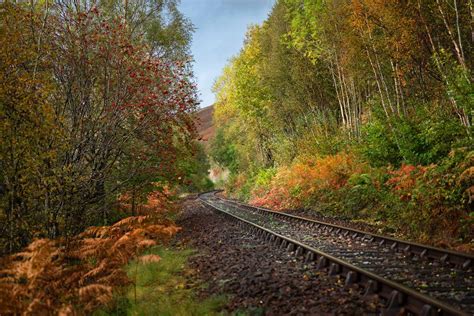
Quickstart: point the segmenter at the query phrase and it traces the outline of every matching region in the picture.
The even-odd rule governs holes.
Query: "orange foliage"
[[[225,195],[232,196],[234,192],[238,192],[243,190],[242,189],[246,184],[248,180],[248,179],[246,175],[242,173],[239,173],[236,177],[234,181],[232,183],[231,187],[226,187],[224,193]]]
[[[259,188],[255,188],[252,192],[251,204],[270,208],[278,210],[304,207],[306,202],[323,190],[337,190],[345,186],[349,178],[352,174],[362,172],[364,165],[355,161],[354,156],[348,153],[337,153],[339,154],[324,157],[314,160],[307,160],[303,162],[297,162],[289,167],[283,167],[279,168],[276,175],[272,180],[269,189]]]
[[[411,193],[415,187],[418,180],[425,174],[429,167],[408,165],[404,164],[397,170],[389,171],[391,177],[386,183],[393,191],[399,194],[401,200],[407,201],[411,199]]]
[[[137,196],[135,199],[135,214],[142,215],[158,212],[161,210],[168,210],[172,209],[173,205],[170,201],[170,197],[174,196],[176,193],[167,186],[163,186],[160,190],[156,190],[149,193],[146,197],[144,203],[140,203]],[[120,209],[128,213],[132,213],[133,195],[130,191],[126,193],[121,195],[118,200],[119,206]]]
[[[297,205],[299,202],[292,198],[287,188],[281,187],[271,187],[270,190],[263,192],[261,190],[257,189],[252,192],[252,197],[249,203],[256,206],[266,207],[275,210],[282,210],[290,208],[293,208],[293,205]]]
[[[110,226],[91,227],[71,240],[66,247],[62,245],[63,240],[38,239],[33,242],[22,252],[3,258],[2,267],[0,271],[0,310],[6,314],[24,314],[28,315],[47,314],[73,315],[90,313],[99,306],[109,304],[112,299],[112,292],[115,287],[126,285],[130,283],[123,266],[145,249],[168,240],[181,229],[168,221],[153,215],[128,217]],[[160,258],[156,256],[143,256],[139,259],[144,262],[158,262]]]
[[[234,186],[238,189],[242,188],[246,183],[247,181],[247,177],[243,174],[239,174],[236,179]]]

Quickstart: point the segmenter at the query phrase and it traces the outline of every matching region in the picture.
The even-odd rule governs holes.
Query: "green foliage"
[[[363,143],[360,150],[364,157],[375,166],[383,166],[388,164],[399,166],[402,162],[412,164],[417,164],[426,165],[439,162],[446,157],[452,148],[461,146],[467,141],[466,137],[465,130],[456,118],[450,116],[444,111],[435,106],[430,108],[426,105],[421,105],[414,114],[408,117],[402,117],[391,120],[387,122],[381,115],[375,115],[372,121],[363,127]],[[429,120],[425,119],[430,116]]]
[[[470,161],[468,152],[472,149],[474,100],[471,10],[468,3],[459,1],[455,7],[444,1],[428,2],[361,0],[346,1],[278,0],[267,20],[249,28],[242,51],[230,60],[213,87],[216,94],[215,119],[217,134],[211,146],[212,160],[232,173],[225,185],[228,192],[245,199],[257,198],[276,207],[319,207],[329,213],[380,219],[419,238],[433,234],[433,226],[450,227],[450,234],[467,238],[472,219],[466,210],[472,207]],[[65,6],[1,3],[0,29],[0,221],[5,228],[0,233],[0,245],[11,251],[36,237],[68,236],[88,225],[108,222],[120,215],[109,211],[119,195],[130,195],[133,201],[144,200],[156,186],[180,185],[187,191],[206,190],[212,186],[206,175],[208,166],[202,149],[193,142],[195,135],[191,114],[195,106],[196,93],[188,60],[192,25],[179,11],[177,0],[104,1],[75,3],[67,0]]]
[[[212,297],[205,300],[200,300],[197,296],[196,292],[199,288],[190,288],[186,287],[187,280],[185,276],[186,270],[185,266],[188,259],[194,252],[188,249],[180,250],[176,250],[160,247],[145,252],[148,254],[157,255],[161,257],[160,261],[147,263],[135,261],[131,262],[126,268],[129,278],[136,281],[135,286],[129,286],[127,294],[116,293],[114,308],[109,310],[101,310],[94,315],[208,315],[218,315],[226,301],[226,297],[220,296]]]
[[[439,51],[434,53],[432,57],[433,62],[438,68],[446,84],[446,95],[450,101],[452,107],[465,126],[466,130],[465,132],[472,135],[472,118],[474,111],[474,86],[472,83],[472,69],[469,70],[466,66],[456,62],[454,57],[444,49],[440,49]],[[468,62],[472,62],[469,59]]]
[[[224,132],[223,128],[217,129],[215,137],[212,139],[211,148],[211,156],[213,160],[221,166],[229,169],[232,173],[236,173],[239,169],[238,164],[237,151],[234,144],[230,141],[225,138]]]
[[[269,186],[272,179],[276,174],[277,170],[274,168],[270,168],[266,169],[263,169],[259,170],[255,177],[253,182],[254,182],[256,186],[263,187],[267,187]]]
[[[388,164],[398,165],[402,159],[396,144],[387,127],[383,124],[375,120],[364,126],[363,132],[365,144],[360,148],[363,155],[373,166],[381,166]]]
[[[304,51],[305,55],[312,61],[316,61],[321,55],[325,53],[325,49],[322,42],[322,37],[321,35],[324,31],[321,16],[325,8],[324,1],[318,0],[317,1],[307,0],[300,1],[298,0],[284,0],[289,12],[288,17],[291,27],[288,35],[291,45],[300,50]]]
[[[199,192],[213,190],[213,182],[209,179],[208,174],[210,167],[203,145],[196,141],[193,145],[193,149],[191,153],[186,152],[181,159],[178,160],[178,165],[177,169],[181,177],[180,182],[181,189],[187,192]]]
[[[48,223],[55,214],[50,214],[48,208],[58,200],[56,195],[62,182],[67,182],[65,169],[55,163],[67,145],[61,141],[65,130],[61,128],[62,118],[56,113],[50,97],[55,91],[54,80],[49,70],[51,65],[50,56],[42,52],[51,48],[48,44],[41,44],[35,41],[35,32],[29,25],[39,23],[39,16],[34,14],[30,18],[25,10],[8,3],[1,3],[0,8],[0,154],[0,223],[5,229],[0,232],[0,254],[5,250],[10,252],[24,245],[32,238],[53,232],[44,230],[43,224]]]
[[[329,126],[326,121],[336,122],[333,112],[336,106],[328,68],[323,63],[314,63],[307,59],[303,53],[288,46],[284,39],[290,27],[286,17],[289,10],[281,0],[275,5],[269,18],[262,26],[253,26],[249,28],[244,47],[239,55],[233,58],[214,86],[217,101],[215,107],[215,120],[217,127],[217,136],[212,148],[214,160],[234,173],[239,171],[254,170],[290,163],[298,154],[318,151],[318,142],[327,145],[327,150],[334,151],[334,143],[339,143],[340,139],[327,137],[340,133],[337,124]],[[322,93],[328,89],[329,94]],[[253,151],[254,155],[246,154]]]
[[[214,160],[230,169],[231,175],[225,185],[227,193],[254,203],[278,209],[295,208],[313,208],[329,214],[383,222],[389,230],[397,230],[422,241],[437,234],[435,227],[447,232],[446,239],[460,238],[469,242],[472,219],[467,210],[472,208],[474,189],[453,179],[472,177],[468,166],[471,160],[465,151],[472,150],[472,121],[474,98],[472,80],[473,58],[468,4],[459,2],[454,7],[447,2],[392,2],[372,0],[337,1],[281,0],[276,2],[268,18],[260,26],[251,26],[241,52],[231,60],[216,83],[215,90],[217,97],[215,118],[218,134],[213,150]]]
[[[374,217],[379,220],[383,218],[383,211],[379,210],[380,214],[373,214],[373,210],[380,206],[380,200],[383,196],[383,192],[380,184],[386,182],[380,177],[383,177],[383,173],[376,169],[369,172],[371,173],[353,174],[348,181],[348,185],[341,190],[341,200],[346,214],[350,214],[351,217],[363,217],[367,218]]]

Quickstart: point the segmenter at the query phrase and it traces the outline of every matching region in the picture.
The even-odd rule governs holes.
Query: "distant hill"
[[[207,146],[208,141],[214,136],[215,132],[213,121],[213,114],[214,110],[213,105],[200,109],[196,114],[196,123],[198,132],[202,142]]]
[[[213,117],[214,109],[213,105],[200,109],[196,114],[196,122],[197,128],[201,141],[204,146],[206,151],[209,152],[209,140],[213,138],[215,134],[215,129],[213,121]],[[211,168],[209,171],[209,177],[214,183],[226,180],[229,175],[229,171],[227,168],[223,168],[217,165],[211,161]]]

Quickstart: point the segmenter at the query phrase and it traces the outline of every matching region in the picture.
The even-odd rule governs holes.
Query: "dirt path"
[[[253,315],[312,315],[339,314],[358,315],[376,314],[381,310],[377,299],[363,300],[360,290],[356,285],[350,288],[344,287],[344,280],[334,277],[330,277],[324,272],[317,271],[313,264],[305,264],[287,252],[265,243],[242,230],[234,223],[204,206],[196,200],[189,199],[183,203],[183,210],[178,223],[184,229],[178,236],[179,243],[198,249],[198,255],[192,257],[189,264],[195,272],[195,276],[204,281],[209,286],[200,292],[202,296],[225,294],[230,297],[226,309],[230,312],[245,311]]]

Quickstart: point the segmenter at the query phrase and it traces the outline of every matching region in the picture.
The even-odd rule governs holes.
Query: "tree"
[[[5,185],[1,208],[9,229],[0,232],[1,239],[10,240],[9,252],[26,243],[34,236],[68,237],[91,225],[108,223],[113,216],[112,209],[118,196],[129,191],[145,194],[158,181],[163,185],[179,183],[176,160],[192,153],[191,140],[196,137],[192,114],[196,105],[196,90],[186,55],[187,40],[179,39],[180,44],[171,39],[161,47],[158,42],[151,43],[146,33],[135,32],[140,23],[136,19],[118,14],[129,10],[117,4],[112,10],[102,10],[100,3],[84,1],[63,1],[53,4],[46,2],[33,6],[25,4],[2,4],[1,41],[2,74],[1,105],[0,109],[2,136],[1,153],[3,170],[0,178]],[[162,5],[154,2],[158,6],[151,9],[155,18],[165,16]],[[159,54],[160,47],[167,53]]]
[[[0,4],[0,98],[0,180],[4,189],[0,196],[0,219],[2,223],[0,233],[0,245],[10,252],[25,244],[31,238],[46,233],[41,223],[51,223],[52,218],[49,212],[55,200],[54,194],[58,192],[58,180],[62,175],[62,171],[55,163],[63,147],[61,140],[64,131],[60,128],[61,117],[55,112],[50,96],[56,90],[50,71],[50,48],[45,42],[41,41],[37,32],[41,32],[42,26],[41,14],[31,13],[21,7],[8,3]],[[50,234],[54,228],[48,226]]]

